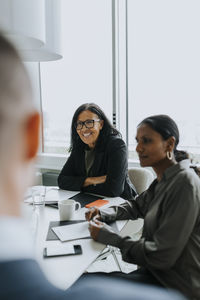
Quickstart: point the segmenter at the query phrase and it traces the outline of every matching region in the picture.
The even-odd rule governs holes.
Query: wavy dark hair
[[[143,124],[147,124],[149,126],[155,131],[159,133],[165,141],[166,140],[172,136],[175,138],[175,146],[173,151],[174,153],[175,158],[177,162],[181,161],[181,160],[189,158],[189,154],[185,151],[183,151],[177,150],[177,146],[179,142],[179,132],[178,127],[174,120],[167,115],[159,114],[161,115],[155,115],[145,118],[142,122],[141,121],[137,127],[138,127]]]
[[[102,129],[100,132],[98,140],[97,145],[103,140],[105,140],[107,136],[112,135],[118,135],[121,139],[121,135],[120,133],[111,123],[105,114],[99,106],[94,103],[85,103],[78,107],[73,116],[71,126],[71,141],[70,145],[69,152],[76,148],[86,148],[86,146],[82,141],[77,133],[76,128],[76,124],[78,117],[80,113],[87,110],[92,112],[96,114],[99,118],[99,119],[104,121],[104,124]]]

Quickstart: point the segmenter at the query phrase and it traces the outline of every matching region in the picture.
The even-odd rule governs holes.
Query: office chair
[[[131,181],[135,187],[138,194],[138,195],[147,190],[149,186],[152,182],[154,178],[153,172],[147,169],[140,167],[133,167],[128,170],[128,174]],[[124,236],[129,236],[136,240],[139,239],[142,233],[143,224],[143,220],[141,219],[134,220],[136,221],[129,220],[124,229],[122,230],[121,235]]]
[[[133,167],[128,170],[128,174],[131,181],[135,187],[138,194],[140,194],[146,190],[152,182],[154,178],[154,177],[153,173],[149,170],[141,167]]]

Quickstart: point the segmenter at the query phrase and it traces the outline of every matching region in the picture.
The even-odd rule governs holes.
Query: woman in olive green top
[[[90,222],[90,232],[94,240],[120,248],[124,260],[130,263],[136,264],[140,266],[138,270],[127,275],[121,273],[121,277],[136,281],[139,275],[140,281],[161,285],[164,287],[177,289],[191,299],[200,299],[200,180],[189,164],[189,160],[183,160],[177,163],[176,157],[179,153],[176,148],[179,141],[179,132],[176,123],[169,117],[165,115],[157,115],[145,119],[138,125],[136,138],[137,144],[136,151],[138,152],[140,163],[142,167],[151,166],[154,170],[157,176],[147,191],[135,198],[135,200],[127,202],[120,206],[111,207],[106,210],[91,209],[86,213],[86,217]],[[129,237],[122,238],[118,234],[114,233],[110,226],[106,225],[104,222],[108,223],[114,220],[125,219],[144,218],[144,223],[142,237],[137,242]]]

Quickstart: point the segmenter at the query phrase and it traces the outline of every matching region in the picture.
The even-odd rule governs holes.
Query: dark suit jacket
[[[166,291],[149,287],[146,288],[123,281],[115,280],[107,278],[102,278],[98,276],[95,276],[89,280],[87,279],[77,286],[70,288],[66,291],[59,290],[48,282],[42,273],[37,263],[33,260],[17,260],[19,261],[1,262],[0,265],[0,300],[76,300],[86,300],[90,299],[101,300],[153,300],[184,300],[183,298],[170,293]],[[70,272],[70,270],[66,270],[66,272]]]
[[[0,265],[0,300],[37,300],[48,300],[59,300],[64,299],[65,294],[64,291],[58,289],[49,283],[41,271],[37,263],[33,260],[15,260],[17,261],[1,262]]]
[[[77,191],[81,190],[85,192],[98,194],[107,196],[112,197],[120,196],[125,199],[133,199],[136,194],[135,188],[129,180],[128,173],[127,149],[123,140],[119,137],[109,135],[107,139],[98,144],[95,148],[95,157],[93,165],[91,169],[92,175],[94,177],[102,176],[107,175],[106,183],[101,184],[93,185],[83,188],[83,183],[87,177],[85,165],[85,149],[81,148],[72,150],[71,154],[58,177],[58,186],[62,189]]]

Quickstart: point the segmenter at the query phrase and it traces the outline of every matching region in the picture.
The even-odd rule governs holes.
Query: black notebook
[[[99,199],[103,199],[103,197],[89,194],[85,193],[81,193],[83,192],[79,193],[69,198],[70,199],[76,200],[75,201],[80,203],[81,207],[81,208],[90,203]],[[58,208],[58,203],[52,202],[53,203],[49,202],[46,202],[45,205],[48,206],[55,208]]]
[[[75,200],[75,201],[80,203],[81,207],[83,207],[88,204],[99,199],[103,199],[103,197],[89,194],[85,193],[81,193],[83,192],[79,193],[75,195],[70,198],[71,199]]]

